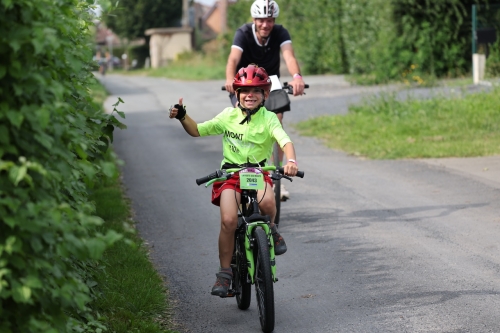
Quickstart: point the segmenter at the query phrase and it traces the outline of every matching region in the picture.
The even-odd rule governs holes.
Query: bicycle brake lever
[[[290,177],[285,175],[281,175],[283,179],[284,178],[287,179],[291,182],[293,182],[293,179]]]
[[[273,173],[270,177],[271,179],[276,180],[280,180],[283,176],[282,174],[278,173]]]

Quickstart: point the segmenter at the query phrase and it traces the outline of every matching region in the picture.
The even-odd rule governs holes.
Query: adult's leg
[[[276,113],[277,116],[281,124],[282,124],[283,114],[285,113],[282,112],[280,113]]]
[[[276,209],[274,193],[271,186],[266,182],[266,190],[259,190],[258,194],[258,198],[260,202],[259,207],[263,215],[269,215],[271,218],[271,231],[274,243],[274,247],[275,255],[279,255],[284,254],[287,250],[286,242],[279,232],[278,233],[277,227],[274,223],[274,219],[276,214]]]
[[[276,213],[276,205],[274,193],[271,185],[265,182],[266,188],[265,190],[259,190],[258,195],[259,207],[263,215],[269,215],[271,218],[271,226],[274,226],[274,221]]]
[[[226,189],[222,191],[220,198],[220,204],[221,226],[218,245],[219,247],[219,256],[221,268],[229,268],[231,262],[234,244],[234,235],[237,225],[237,221],[238,207],[241,200],[241,194],[231,189]]]

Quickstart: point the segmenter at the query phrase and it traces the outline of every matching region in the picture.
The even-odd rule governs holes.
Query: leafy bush
[[[500,38],[498,38],[496,43],[490,46],[490,53],[486,61],[486,76],[489,77],[500,77]]]
[[[441,1],[419,0],[310,0],[306,6],[303,2],[291,0],[279,0],[280,16],[276,22],[282,24],[290,31],[298,58],[306,73],[340,73],[356,75],[363,78],[365,82],[380,83],[400,78],[403,72],[413,65],[419,65],[420,76],[433,77],[456,77],[468,72],[471,66],[470,55],[471,29],[470,9],[472,4],[487,2],[486,0],[449,0]]]
[[[5,60],[0,64],[0,91],[2,98],[0,105],[0,304],[0,332],[64,332],[102,329],[85,306],[91,299],[91,280],[87,270],[94,260],[100,258],[104,250],[121,237],[116,232],[100,233],[94,228],[103,222],[94,215],[94,208],[88,198],[88,191],[97,180],[116,175],[115,165],[101,158],[111,140],[114,126],[123,127],[113,115],[104,115],[92,101],[88,88],[95,80],[91,72],[92,49],[89,34],[90,19],[87,2],[76,0],[2,0],[0,4],[0,57]]]

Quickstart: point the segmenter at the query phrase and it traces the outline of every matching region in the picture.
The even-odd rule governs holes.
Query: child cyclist
[[[284,167],[285,174],[289,176],[295,176],[298,170],[297,166],[294,146],[289,137],[283,129],[275,113],[267,111],[264,105],[265,100],[270,94],[271,82],[264,68],[252,64],[239,70],[234,77],[233,84],[239,103],[239,107],[228,107],[212,119],[199,124],[188,116],[181,97],[178,104],[171,108],[169,117],[178,119],[187,133],[194,137],[214,135],[223,135],[223,160],[221,164],[221,169],[225,169],[248,166],[263,166],[271,155],[273,143],[278,141],[286,156],[288,161]],[[212,295],[226,297],[232,278],[232,271],[230,265],[232,257],[234,242],[234,235],[237,225],[238,206],[241,199],[241,191],[239,187],[239,175],[235,175],[227,181],[214,183],[212,193],[212,203],[220,207],[221,225],[218,244],[219,248],[220,269],[216,276],[216,282],[212,289]],[[271,219],[271,227],[276,255],[281,255],[287,251],[286,243],[274,224],[276,208],[272,182],[267,172],[265,178],[265,190],[258,190],[259,207],[263,215],[269,215]]]

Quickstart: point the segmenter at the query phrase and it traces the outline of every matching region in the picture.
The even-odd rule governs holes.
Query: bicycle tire
[[[248,282],[247,277],[247,268],[245,251],[243,239],[240,235],[235,235],[235,266],[233,266],[233,288],[236,292],[236,298],[237,304],[239,309],[244,310],[248,309],[250,305],[251,301],[251,283]]]
[[[278,227],[280,219],[281,197],[281,180],[273,180],[276,206],[276,213],[275,217],[274,222]],[[273,156],[273,163],[276,168],[278,168],[282,165],[280,165],[279,153],[280,147],[278,143],[274,143]]]
[[[254,230],[255,244],[255,259],[256,263],[255,270],[255,292],[259,313],[259,317],[262,330],[265,333],[274,331],[275,319],[274,296],[272,272],[271,268],[269,244],[269,240],[265,232],[262,228],[259,227]]]

